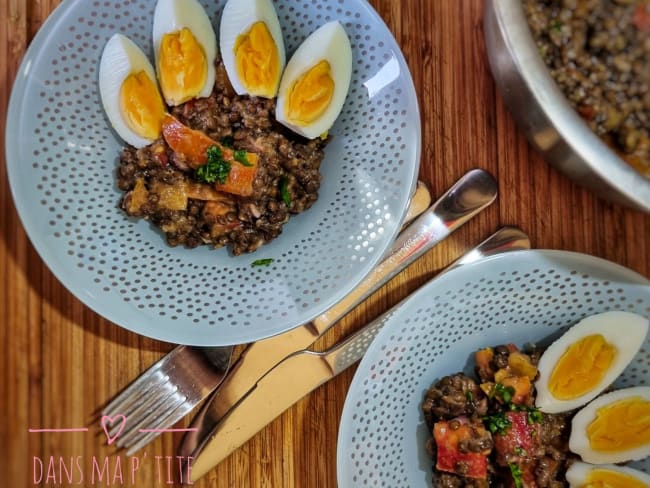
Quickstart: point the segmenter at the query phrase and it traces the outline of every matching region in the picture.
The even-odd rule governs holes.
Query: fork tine
[[[142,415],[147,413],[148,410],[157,407],[166,398],[171,394],[176,391],[176,387],[172,388],[169,387],[170,383],[168,375],[164,375],[160,372],[156,372],[146,384],[147,388],[134,394],[132,398],[127,399],[121,403],[120,410],[115,412],[125,416],[128,422],[125,428],[125,434],[131,430],[134,420],[137,422],[141,419]],[[110,435],[112,436],[116,435],[120,427],[117,423],[111,428]]]
[[[159,411],[155,416],[151,415],[143,419],[136,425],[132,427],[128,434],[120,437],[119,447],[128,447],[138,441],[141,437],[147,433],[140,432],[140,429],[155,429],[160,427],[166,420],[169,414],[185,402],[186,398],[184,395],[175,392],[167,398],[164,404],[164,408]]]
[[[164,408],[168,401],[178,392],[177,386],[166,383],[167,388],[162,388],[158,391],[151,394],[151,398],[145,402],[140,403],[130,415],[128,423],[128,429],[125,429],[116,443],[118,447],[123,447],[127,439],[148,423],[158,418],[158,414],[156,413],[159,409]]]
[[[161,419],[159,423],[154,427],[150,428],[158,428],[164,425],[174,425],[184,417],[187,413],[191,411],[193,407],[184,402],[182,403],[165,418]],[[138,440],[134,438],[134,443],[130,446],[125,446],[128,448],[127,455],[130,456],[139,450],[161,434],[159,432],[148,432]]]
[[[153,384],[157,383],[158,373],[164,374],[161,372],[166,363],[165,357],[153,365],[128,386],[110,402],[106,405],[102,411],[103,415],[125,414],[121,410],[124,404],[132,403],[140,398],[148,392],[149,387]]]

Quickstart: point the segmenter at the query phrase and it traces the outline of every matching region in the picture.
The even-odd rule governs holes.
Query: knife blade
[[[287,409],[306,395],[331,379],[361,359],[372,341],[403,302],[398,304],[331,349],[323,352],[315,352],[304,350],[294,353],[279,363],[258,381],[236,406],[227,413],[216,426],[211,435],[205,438],[191,454],[192,464],[189,470],[190,481],[195,482]],[[434,279],[449,270],[481,259],[494,254],[521,249],[530,249],[530,240],[520,229],[509,227],[498,231],[460,259],[447,268]]]
[[[274,337],[258,341],[248,346],[211,398],[205,403],[190,425],[191,430],[184,437],[179,448],[179,456],[187,457],[196,450],[199,441],[209,435],[220,420],[233,408],[264,374],[286,357],[311,345],[335,323],[385,283],[492,203],[497,197],[497,183],[489,173],[476,168],[465,174],[424,213],[402,231],[384,259],[354,290],[338,303],[310,323]]]

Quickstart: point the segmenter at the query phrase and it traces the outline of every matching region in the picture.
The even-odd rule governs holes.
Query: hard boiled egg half
[[[613,311],[595,315],[584,319],[572,327],[545,351],[538,364],[539,376],[535,384],[537,392],[536,405],[542,412],[555,413],[567,411],[580,407],[597,396],[615,380],[638,352],[645,340],[648,330],[648,319],[639,315],[627,312]]]
[[[643,472],[630,468],[613,465],[595,465],[579,462],[574,462],[566,473],[566,479],[570,484],[570,488],[602,487],[617,488],[650,488],[650,476]]]
[[[324,25],[315,31],[301,44],[288,63],[281,80],[276,109],[276,120],[305,137],[311,139],[321,136],[330,129],[342,110],[350,85],[352,69],[352,52],[349,39],[342,25],[337,20]]]
[[[650,455],[650,387],[635,387],[614,391],[602,396],[591,402],[576,414],[572,421],[569,449],[573,452],[580,455],[585,462],[596,464],[618,463],[641,459]]]
[[[161,136],[162,123],[166,110],[157,86],[155,72],[147,57],[135,43],[121,34],[115,34],[109,40],[104,48],[99,67],[99,85],[102,104],[112,126],[123,140],[138,148],[144,147]]]
[[[285,48],[279,20],[271,0],[229,0],[223,10],[220,27],[220,47],[222,59],[231,84],[238,95],[249,95],[273,99],[276,95],[286,60]]]
[[[158,0],[154,13],[153,28],[153,38],[156,69],[162,92],[168,105],[176,106],[195,98],[208,97],[212,92],[215,81],[216,37],[210,19],[198,0]]]

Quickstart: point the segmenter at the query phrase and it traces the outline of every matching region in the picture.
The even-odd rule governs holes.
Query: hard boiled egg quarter
[[[165,110],[164,104],[156,83],[155,72],[147,57],[135,43],[121,34],[115,34],[108,41],[103,51],[99,68],[99,88],[103,106],[111,124],[121,138],[129,144],[138,148],[144,147],[160,137]]]
[[[198,0],[158,0],[154,13],[153,28],[153,36],[155,60],[158,77],[163,95],[168,105],[177,106],[192,99],[208,97],[212,92],[215,81],[216,37],[210,19]]]
[[[288,63],[281,80],[276,109],[276,119],[287,127],[309,139],[313,139],[322,135],[330,129],[342,110],[350,85],[352,69],[352,52],[349,39],[342,25],[337,20],[324,25],[311,34],[296,51]]]
[[[537,391],[536,406],[542,411],[548,413],[558,413],[578,408],[593,399],[612,383],[621,373],[638,352],[645,340],[648,330],[648,319],[639,315],[627,312],[613,311],[587,317],[571,328],[548,348],[541,357],[538,365],[539,375],[535,385]]]
[[[643,472],[630,468],[613,465],[595,465],[579,462],[574,462],[566,473],[566,479],[570,484],[570,488],[596,487],[601,486],[615,488],[650,488],[650,476]]]
[[[595,464],[618,463],[641,459],[650,455],[650,387],[634,387],[611,392],[596,399],[579,411],[573,418],[569,445],[569,449],[582,457],[583,461]]]
[[[267,98],[272,98],[276,96],[286,60],[286,55],[282,33],[278,17],[271,0],[229,0],[223,10],[220,27],[220,47],[222,59],[231,84],[238,95],[245,94]]]

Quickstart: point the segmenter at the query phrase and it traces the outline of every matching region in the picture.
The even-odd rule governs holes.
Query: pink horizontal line
[[[194,432],[198,431],[198,428],[177,428],[175,429],[139,429],[139,432],[144,433],[152,433],[154,432],[158,433],[173,432]]]
[[[85,432],[89,430],[88,428],[65,428],[63,429],[29,429],[27,430],[31,433],[48,432]]]

